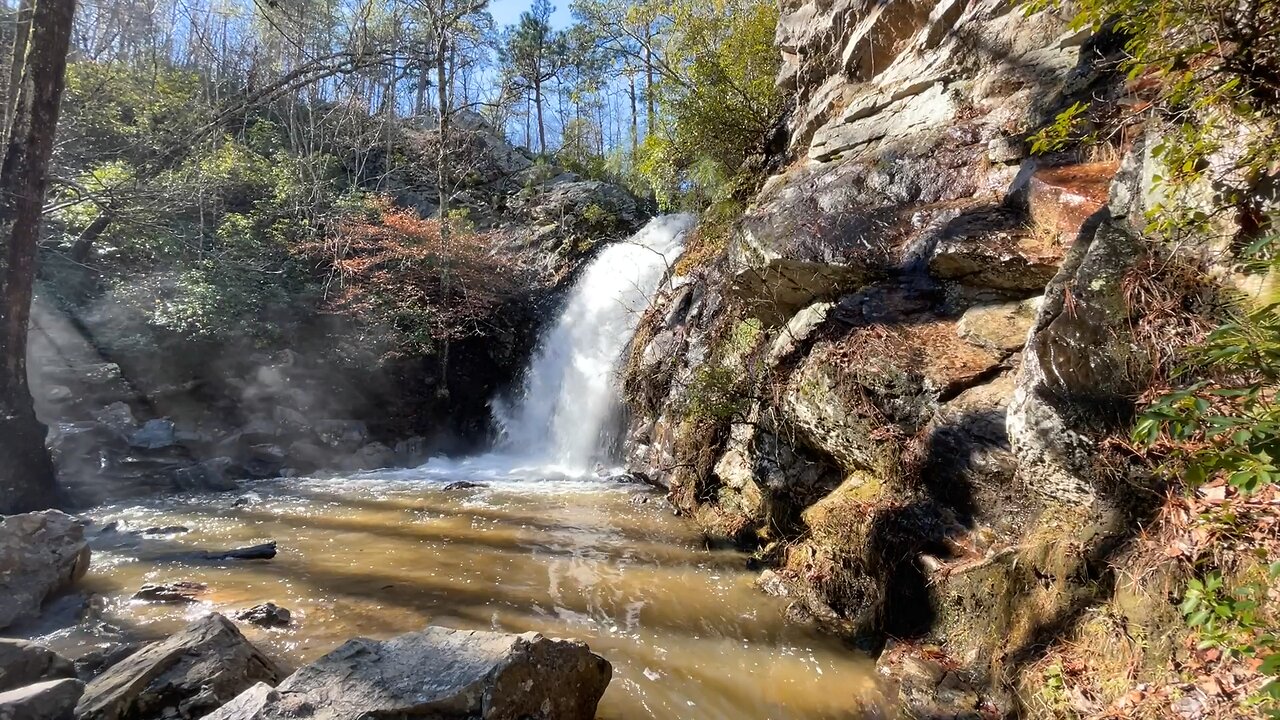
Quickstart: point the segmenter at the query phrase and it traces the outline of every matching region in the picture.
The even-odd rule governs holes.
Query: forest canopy
[[[334,301],[334,277],[343,276],[351,228],[381,217],[437,219],[440,247],[455,247],[452,233],[476,233],[475,199],[484,178],[470,150],[481,126],[525,150],[535,163],[623,186],[662,209],[699,209],[717,198],[764,136],[781,108],[773,84],[779,58],[771,43],[778,10],[767,0],[678,1],[578,0],[559,14],[547,0],[536,0],[507,28],[496,23],[485,0],[289,0],[262,2],[246,0],[102,0],[83,4],[76,16],[63,112],[46,206],[45,274],[89,266],[95,273],[53,283],[62,300],[73,304],[105,293],[162,331],[213,342],[246,332],[237,319],[274,307],[273,320],[247,329],[265,342],[281,331],[299,297],[314,305],[380,308],[388,303]],[[403,332],[398,343],[426,347],[446,320],[423,307],[395,307],[380,319]],[[387,238],[386,253],[427,236],[392,238],[385,227],[368,227],[365,238]],[[497,251],[483,228],[458,247]],[[586,223],[610,217],[590,208]],[[325,261],[317,247],[337,253]]]

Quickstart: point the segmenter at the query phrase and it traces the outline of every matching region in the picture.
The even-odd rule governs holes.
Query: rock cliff
[[[898,681],[913,717],[977,717],[1017,712],[1019,676],[1058,632],[1109,595],[1111,565],[1150,513],[1161,488],[1125,456],[1122,442],[1156,357],[1137,329],[1155,322],[1190,323],[1204,297],[1183,298],[1179,318],[1153,319],[1153,309],[1130,301],[1135,287],[1175,282],[1151,270],[1161,248],[1143,235],[1143,213],[1152,182],[1150,129],[1111,120],[1114,142],[1088,150],[1030,157],[1028,136],[1082,97],[1114,111],[1126,102],[1115,60],[1123,41],[1108,32],[1074,31],[1054,12],[1031,14],[1005,0],[783,2],[776,40],[785,62],[777,83],[794,97],[782,167],[742,202],[741,217],[717,227],[705,219],[692,244],[699,261],[681,266],[637,333],[624,382],[632,410],[628,462],[668,489],[677,509],[697,518],[710,536],[757,548],[763,590],[792,597],[791,614],[885,650],[880,667]],[[723,251],[697,252],[713,236],[729,238]]]

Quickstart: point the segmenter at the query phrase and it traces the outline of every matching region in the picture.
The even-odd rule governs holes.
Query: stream
[[[851,718],[876,690],[870,661],[834,639],[786,622],[783,601],[756,590],[743,553],[706,549],[693,525],[672,515],[658,495],[601,479],[491,480],[489,487],[444,491],[449,476],[419,469],[322,480],[287,480],[258,483],[249,493],[176,497],[139,505],[102,507],[90,514],[125,531],[177,525],[190,531],[145,537],[126,548],[97,550],[85,589],[100,596],[100,616],[105,623],[146,636],[166,634],[210,610],[228,614],[268,600],[292,611],[293,625],[283,629],[241,628],[263,650],[293,666],[313,659],[355,636],[384,638],[431,624],[470,629],[489,629],[582,639],[614,665],[614,679],[601,705],[601,718]],[[213,563],[145,560],[175,550],[237,547],[275,539],[280,551],[274,560]],[[153,604],[130,599],[143,583],[203,582],[209,589],[190,605]],[[58,649],[74,654],[90,649],[95,639],[74,628],[42,639]]]

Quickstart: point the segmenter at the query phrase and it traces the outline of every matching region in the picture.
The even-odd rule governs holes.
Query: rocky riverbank
[[[291,673],[254,646],[228,618],[212,612],[165,639],[143,644],[121,644],[71,661],[35,643],[13,639],[0,639],[0,717],[22,720],[145,720],[164,718],[238,720],[293,717],[358,718],[372,714],[446,719],[527,720],[590,720],[611,678],[611,665],[580,642],[549,639],[535,633],[515,635],[431,627],[383,641],[355,639]],[[0,630],[37,618],[45,601],[68,589],[88,569],[89,551],[81,522],[56,511],[4,517],[0,522]],[[287,622],[288,614],[273,606],[242,614],[244,623]]]

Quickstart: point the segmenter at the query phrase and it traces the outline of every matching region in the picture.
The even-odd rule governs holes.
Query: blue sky
[[[500,28],[514,24],[518,21],[519,15],[530,7],[532,0],[491,0],[489,9],[493,16],[496,24]],[[555,9],[552,19],[553,26],[560,28],[568,26],[572,19],[569,6],[570,0],[552,1]]]

